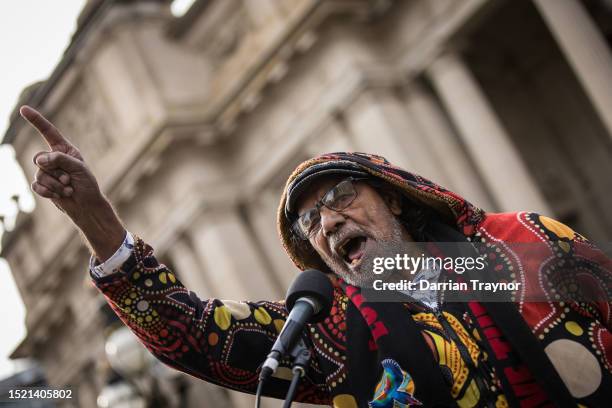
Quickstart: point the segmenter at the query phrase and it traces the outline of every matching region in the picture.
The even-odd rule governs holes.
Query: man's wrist
[[[106,199],[101,205],[91,209],[83,218],[74,221],[84,235],[90,246],[96,258],[101,262],[103,262],[110,258],[121,245],[126,235],[126,231],[111,205]]]
[[[103,263],[99,263],[99,261],[92,256],[90,260],[90,269],[93,276],[99,278],[114,274],[119,271],[121,267],[129,258],[134,248],[134,238],[127,230],[126,232],[125,237],[120,247],[116,250],[112,256]]]

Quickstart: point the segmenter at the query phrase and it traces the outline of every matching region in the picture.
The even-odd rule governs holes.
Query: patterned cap
[[[300,197],[314,181],[324,176],[341,176],[348,177],[352,176],[359,177],[366,177],[370,174],[363,170],[356,164],[350,161],[342,160],[336,161],[329,161],[312,165],[299,174],[286,188],[287,194],[287,198],[285,206],[285,216],[289,219],[294,219],[295,205]]]

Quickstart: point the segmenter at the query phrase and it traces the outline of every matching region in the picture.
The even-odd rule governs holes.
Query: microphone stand
[[[301,272],[288,289],[286,299],[286,308],[289,312],[284,325],[265,360],[260,368],[258,385],[256,391],[256,407],[259,408],[264,384],[275,372],[283,356],[291,357],[292,361],[292,378],[285,401],[284,407],[289,408],[296,393],[300,378],[304,376],[311,354],[304,340],[304,325],[308,323],[317,323],[329,314],[333,300],[334,289],[327,275],[319,271],[311,269]]]
[[[300,339],[296,344],[290,354],[293,359],[292,368],[292,379],[282,408],[290,408],[298,386],[299,381],[305,374],[305,372],[311,357],[311,353],[302,339]]]
[[[311,357],[311,353],[304,341],[301,337],[298,342],[294,346],[289,355],[292,360],[292,379],[282,408],[290,408],[300,380],[305,374],[305,372]],[[260,408],[260,399],[264,383],[269,376],[270,375],[260,376],[260,380],[258,384],[256,395],[256,408]]]

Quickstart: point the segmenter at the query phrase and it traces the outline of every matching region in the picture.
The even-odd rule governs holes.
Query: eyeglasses
[[[357,196],[357,192],[353,182],[368,179],[366,178],[359,178],[349,177],[339,183],[328,191],[321,199],[316,202],[314,207],[308,210],[298,217],[298,218],[293,224],[293,229],[297,236],[303,240],[307,240],[319,231],[321,226],[320,221],[320,208],[323,206],[335,211],[341,211],[350,206]]]

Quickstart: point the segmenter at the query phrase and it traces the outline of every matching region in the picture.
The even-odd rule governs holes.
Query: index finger
[[[25,105],[20,108],[20,114],[30,123],[34,126],[47,143],[52,150],[61,145],[66,145],[70,143],[63,137],[56,127],[44,117],[41,113],[27,105]]]

